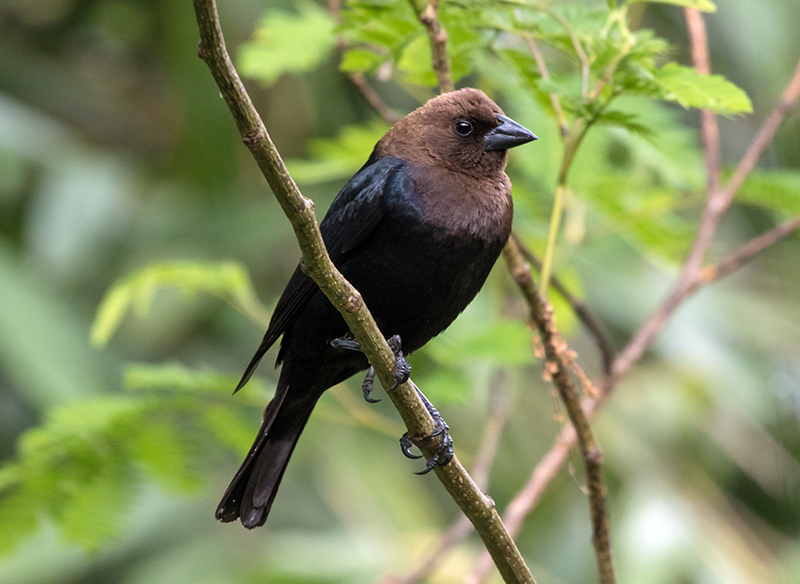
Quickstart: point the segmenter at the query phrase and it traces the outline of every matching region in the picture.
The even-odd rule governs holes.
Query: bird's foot
[[[422,441],[441,436],[439,445],[436,451],[432,457],[426,461],[425,469],[414,474],[423,475],[428,473],[436,466],[444,466],[450,462],[454,455],[452,438],[449,433],[449,428],[439,413],[422,392],[415,386],[417,392],[434,421],[435,425],[433,432],[427,436],[421,438],[417,441]],[[410,447],[415,443],[407,432],[400,438],[401,449],[402,453],[408,458],[415,459],[421,458],[421,455],[416,455],[410,452]]]
[[[395,382],[388,390],[394,389],[399,385],[403,383],[409,379],[411,368],[404,356],[402,350],[402,342],[399,335],[395,335],[386,340],[396,357]],[[365,400],[369,403],[377,403],[381,399],[375,399],[371,397],[374,385],[375,370],[371,365],[362,384],[362,393]],[[350,335],[347,335],[330,341],[331,346],[350,350],[361,351],[361,345]]]

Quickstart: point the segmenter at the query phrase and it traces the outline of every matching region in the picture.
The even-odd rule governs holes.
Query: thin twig
[[[745,179],[755,166],[763,151],[772,141],[777,130],[785,118],[797,105],[800,94],[800,61],[798,61],[794,74],[781,96],[781,100],[764,123],[743,157],[733,175],[724,189],[725,197],[725,208],[729,206]]]
[[[522,37],[528,46],[543,79],[550,80],[551,78],[543,56],[532,34],[526,34]],[[553,107],[556,117],[562,139],[564,139],[568,133],[569,129],[569,125],[560,102],[560,97],[555,93],[549,93],[549,98]]]
[[[700,278],[703,285],[716,281],[736,271],[762,252],[787,236],[800,229],[800,215],[791,219],[753,239],[728,256],[725,260],[714,266],[706,268],[702,271]]]
[[[705,149],[705,156],[707,172],[708,192],[712,193],[717,191],[719,187],[720,169],[720,145],[719,130],[715,114],[712,110],[704,109],[700,111],[700,123]],[[709,75],[711,70],[705,22],[700,11],[694,8],[685,8],[685,17],[694,65],[698,74]]]
[[[568,21],[562,16],[555,11],[548,11],[549,14],[559,22],[569,37],[578,57],[581,67],[581,95],[584,100],[588,97],[588,89],[591,64],[583,48],[580,40],[576,35]]]
[[[450,92],[455,89],[451,71],[451,63],[446,46],[448,37],[446,32],[442,27],[438,17],[439,0],[432,0],[426,5],[419,4],[417,0],[411,0],[411,4],[419,21],[426,28],[432,51],[432,66],[436,75],[440,93]]]
[[[301,249],[304,269],[342,315],[385,388],[393,387],[396,364],[396,359],[359,294],[333,265],[326,251],[313,210],[313,202],[303,197],[289,174],[262,121],[254,107],[227,53],[214,0],[193,0],[201,39],[198,54],[207,64],[230,110],[242,138],[261,169],[269,185],[291,223]],[[491,499],[482,493],[457,458],[453,458],[446,466],[436,466],[435,473],[451,496],[472,523],[492,556],[505,582],[535,583],[515,543],[503,525]],[[434,455],[440,442],[439,438],[425,439],[434,429],[434,422],[421,400],[415,385],[410,380],[387,392],[415,442],[429,459]]]
[[[602,474],[602,453],[595,439],[587,417],[583,409],[580,396],[573,383],[569,373],[570,363],[574,357],[555,326],[552,306],[541,297],[532,279],[529,265],[524,259],[518,247],[512,241],[503,249],[503,256],[511,273],[527,301],[531,318],[538,328],[545,351],[545,377],[552,380],[558,390],[576,433],[586,470],[592,528],[592,538],[601,584],[613,584],[615,580],[611,551],[607,512],[606,489]]]
[[[614,357],[614,349],[602,327],[585,304],[573,295],[554,273],[550,279],[552,287],[565,299],[579,319],[594,338],[600,352],[604,375],[609,374]],[[539,272],[542,268],[542,261],[531,252],[522,242],[516,234],[512,232],[512,237],[524,258]]]
[[[348,75],[352,82],[359,90],[365,99],[374,110],[389,124],[394,124],[402,118],[394,110],[385,103],[377,92],[368,82],[365,75],[361,73],[350,72]]]
[[[697,287],[703,259],[716,231],[721,216],[729,206],[743,181],[755,165],[760,155],[772,139],[780,124],[792,108],[796,107],[800,93],[800,63],[799,61],[793,76],[783,93],[780,102],[762,125],[727,185],[720,191],[709,193],[706,206],[693,247],[686,261],[676,284],[661,305],[638,331],[634,337],[618,356],[612,368],[612,378],[618,378],[625,374],[651,344],[673,312]]]
[[[368,82],[364,74],[351,71],[347,73],[351,81],[359,90],[364,98],[375,111],[389,124],[394,124],[402,118],[395,111],[384,102],[375,90]],[[331,15],[336,23],[340,24],[341,0],[330,0],[328,8]],[[342,35],[337,35],[337,47],[340,54],[345,52],[348,48],[347,44]]]

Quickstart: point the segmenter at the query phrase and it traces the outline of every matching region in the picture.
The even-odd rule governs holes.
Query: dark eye
[[[471,123],[465,120],[461,120],[455,123],[455,130],[460,136],[464,137],[470,135],[473,131],[473,127]]]

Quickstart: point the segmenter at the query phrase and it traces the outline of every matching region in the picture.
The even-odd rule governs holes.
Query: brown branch
[[[753,239],[738,249],[718,265],[706,268],[702,271],[700,279],[703,285],[716,281],[736,271],[759,254],[776,243],[800,228],[800,214],[767,232]]]
[[[755,165],[760,155],[772,139],[780,124],[792,108],[796,107],[800,93],[800,63],[799,61],[793,76],[782,94],[781,100],[762,126],[740,162],[733,176],[722,190],[709,193],[706,206],[693,247],[686,261],[676,284],[658,309],[639,330],[631,341],[618,356],[612,368],[612,383],[607,384],[608,392],[618,378],[625,374],[651,344],[675,309],[691,294],[695,291],[700,283],[702,261],[714,236],[721,216],[729,206],[743,181]]]
[[[384,102],[372,86],[370,86],[364,74],[351,71],[347,74],[352,83],[358,88],[364,98],[375,111],[389,124],[394,124],[402,118],[395,111]],[[341,0],[330,0],[328,8],[329,12],[338,25],[341,21],[340,17],[341,7]],[[347,50],[347,44],[342,35],[337,35],[337,48],[340,54]]]
[[[193,0],[200,36],[199,56],[206,62],[230,110],[244,143],[248,147],[292,226],[301,249],[303,268],[342,315],[385,388],[393,387],[396,362],[395,357],[359,294],[335,268],[326,251],[313,210],[313,202],[303,197],[289,174],[262,121],[254,107],[227,53],[214,0]],[[482,493],[457,458],[453,458],[445,467],[435,467],[436,474],[450,495],[474,525],[506,582],[535,583],[519,551],[502,523],[491,499]],[[416,386],[410,380],[387,392],[413,438],[428,459],[434,455],[440,442],[439,438],[425,439],[434,429],[434,422],[421,400]]]
[[[554,274],[551,278],[551,285],[567,302],[588,331],[594,338],[600,351],[604,374],[609,375],[614,357],[614,350],[602,327],[585,304],[575,297]],[[516,234],[512,232],[512,237],[524,258],[539,272],[542,268],[542,261],[537,257],[524,245]]]
[[[368,82],[364,74],[360,73],[350,72],[348,75],[354,85],[358,88],[362,95],[372,108],[389,124],[394,124],[402,118],[394,110],[385,103],[377,92]]]
[[[799,228],[800,216],[754,239],[716,267],[703,271],[699,267],[716,230],[719,217],[727,208],[746,177],[755,165],[760,154],[772,139],[780,123],[797,104],[800,93],[800,61],[792,78],[783,92],[779,103],[762,126],[740,162],[734,175],[722,191],[717,191],[716,197],[709,193],[707,206],[694,244],[675,286],[659,307],[639,329],[625,348],[615,358],[611,368],[611,374],[604,377],[599,384],[601,393],[595,398],[584,400],[583,408],[589,420],[604,405],[619,381],[641,357],[654,340],[674,311],[703,284],[709,283],[733,272],[759,253]],[[537,505],[542,495],[561,467],[566,462],[569,450],[575,446],[577,437],[572,425],[567,425],[558,436],[554,444],[537,465],[528,482],[508,506],[503,518],[512,537],[518,534],[524,520]],[[484,580],[491,566],[491,559],[484,553],[464,584],[478,584]]]
[[[718,124],[714,112],[710,110],[705,109],[700,111],[700,120],[705,149],[705,155],[707,172],[708,192],[713,193],[719,189],[720,163],[720,144]],[[685,16],[695,70],[702,75],[709,75],[711,71],[705,22],[700,11],[694,8],[685,8]]]
[[[442,27],[438,17],[439,0],[430,0],[427,5],[420,5],[417,0],[411,0],[411,4],[419,21],[426,29],[430,42],[432,54],[432,66],[436,75],[440,93],[450,92],[455,89],[452,77],[451,63],[446,46],[448,37],[446,32]]]
[[[785,118],[797,105],[800,94],[800,62],[799,60],[792,78],[782,94],[780,101],[762,125],[731,178],[724,189],[725,199],[725,208],[729,206],[742,184],[754,167],[763,151],[772,141],[777,130]]]
[[[606,490],[602,475],[602,453],[595,439],[577,391],[569,374],[570,363],[574,356],[561,336],[554,323],[552,306],[541,297],[532,279],[530,266],[525,260],[512,239],[502,252],[511,274],[528,302],[531,319],[538,328],[545,351],[545,378],[551,380],[558,390],[576,433],[586,470],[592,528],[592,537],[601,584],[613,584],[615,580],[611,552],[607,513]]]

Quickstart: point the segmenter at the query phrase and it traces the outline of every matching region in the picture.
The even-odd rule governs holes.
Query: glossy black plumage
[[[335,198],[320,227],[328,251],[337,268],[359,290],[385,336],[400,335],[405,353],[410,353],[444,330],[478,293],[510,233],[512,212],[509,181],[504,172],[507,148],[533,140],[535,136],[505,116],[497,106],[479,90],[466,89],[436,97],[398,123],[379,141],[368,161]],[[294,446],[320,395],[328,388],[369,367],[362,353],[330,346],[330,342],[349,333],[343,319],[308,276],[297,267],[278,303],[267,331],[237,390],[245,384],[267,350],[283,335],[277,362],[283,364],[275,396],[267,407],[259,435],[220,503],[216,516],[224,522],[240,518],[245,527],[263,525]]]

